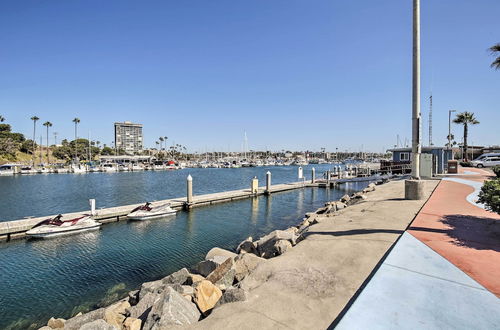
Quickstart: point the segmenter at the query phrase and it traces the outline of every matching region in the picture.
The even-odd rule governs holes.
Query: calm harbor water
[[[234,169],[204,169],[194,168],[172,171],[152,171],[108,173],[21,175],[0,177],[0,221],[16,220],[31,216],[35,217],[55,214],[90,210],[88,200],[92,198],[96,199],[97,208],[110,207],[185,196],[186,176],[192,174],[195,194],[202,194],[233,190],[249,187],[251,179],[256,175],[261,186],[265,184],[265,172],[271,171],[273,184],[285,183],[294,181],[298,181],[297,174],[298,167],[294,166],[274,167],[257,167]],[[314,165],[318,175],[331,167],[331,165]],[[304,166],[304,174],[310,179],[312,165]]]
[[[19,240],[0,244],[0,329],[23,329],[40,327],[52,316],[68,318],[80,311],[85,311],[108,304],[118,299],[144,282],[158,279],[183,267],[189,267],[202,260],[207,252],[215,246],[233,250],[239,242],[249,236],[257,238],[275,229],[284,229],[298,223],[306,212],[312,211],[323,205],[325,201],[337,199],[344,194],[362,189],[367,183],[352,183],[341,186],[337,189],[308,188],[193,209],[189,212],[179,212],[176,217],[140,222],[125,221],[104,225],[100,231],[46,240]],[[264,169],[251,169],[253,173],[244,169],[228,170],[230,174],[240,186],[230,185],[229,179],[219,178],[218,187],[205,188],[205,192],[220,191],[222,181],[226,181],[226,190],[246,187],[249,179]],[[125,191],[113,195],[121,204],[139,202],[143,200],[133,200],[133,193]],[[291,181],[292,176],[284,173],[296,173],[296,168],[286,169],[279,168],[282,182]],[[179,175],[179,182],[184,188],[184,181],[187,171],[177,171],[167,175]],[[171,194],[178,195],[173,185],[164,183],[155,187],[168,187]],[[199,176],[198,182],[202,181],[203,174],[191,169],[191,173]],[[116,179],[117,188],[128,184]],[[157,185],[150,177],[151,186]],[[148,190],[138,189],[137,194]],[[277,179],[273,182],[280,182],[280,174]]]

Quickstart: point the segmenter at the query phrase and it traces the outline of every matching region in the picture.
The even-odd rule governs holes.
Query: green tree
[[[479,197],[478,202],[486,205],[486,209],[500,214],[500,179],[493,179],[495,180],[486,181],[483,185],[479,193]]]
[[[468,137],[468,129],[469,125],[474,125],[479,124],[479,121],[475,118],[474,113],[470,112],[464,112],[457,114],[455,119],[452,121],[457,124],[462,124],[464,127],[463,139],[464,143],[463,143],[465,158],[466,161],[467,159],[467,155],[468,155],[467,151],[468,147],[467,141]]]
[[[500,69],[500,43],[498,43],[489,48],[489,49],[492,55],[497,56],[495,60],[491,63],[491,67],[496,69]]]
[[[104,146],[100,152],[101,155],[114,155],[114,150],[112,148],[105,146]]]
[[[28,140],[23,141],[20,146],[20,151],[24,153],[28,153],[33,154],[37,147],[36,142],[32,141],[34,140],[26,139]]]

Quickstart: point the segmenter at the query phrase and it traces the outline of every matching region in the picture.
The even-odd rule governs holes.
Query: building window
[[[408,161],[410,160],[410,156],[408,152],[403,152],[401,153],[400,154],[400,161]]]

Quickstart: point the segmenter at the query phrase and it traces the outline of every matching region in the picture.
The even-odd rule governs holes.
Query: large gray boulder
[[[120,328],[114,326],[108,323],[102,319],[98,319],[96,320],[85,324],[78,329],[82,330],[120,330]]]
[[[163,284],[176,284],[183,285],[186,281],[189,275],[189,273],[187,269],[186,268],[182,268],[182,269],[174,273],[173,273],[162,279]]]
[[[214,247],[208,252],[205,258],[205,260],[209,260],[214,258],[217,257],[222,257],[226,259],[229,258],[234,258],[238,255],[233,252],[223,249],[216,247]]]
[[[229,258],[225,257],[219,256],[216,256],[211,259],[202,261],[195,265],[193,269],[194,272],[201,275],[205,277],[209,275],[212,272],[220,265]]]
[[[297,236],[293,233],[285,231],[279,230],[275,230],[257,241],[257,246],[258,252],[261,257],[267,258],[271,258],[277,255],[277,251],[275,247],[275,243],[280,240],[286,240],[290,242],[292,246],[296,244]]]
[[[225,262],[218,266],[213,272],[208,275],[206,279],[216,285],[220,285],[224,287],[229,287],[233,284],[235,271],[232,269],[234,264],[234,260],[232,258],[228,258]]]
[[[161,298],[162,293],[153,292],[149,292],[138,301],[137,305],[133,306],[128,309],[129,315],[127,316],[134,318],[140,319],[145,322],[151,310],[152,306],[156,304]]]
[[[64,325],[64,329],[71,330],[77,330],[81,328],[84,324],[90,323],[96,320],[105,318],[104,317],[105,312],[105,308],[99,308],[99,309],[77,316],[74,317],[67,320],[66,321]]]
[[[248,253],[239,255],[235,260],[235,263],[233,267],[235,271],[235,280],[239,282],[244,278],[251,272],[261,263],[266,261],[266,260],[255,255]]]
[[[157,330],[172,327],[186,325],[194,323],[198,321],[201,315],[196,306],[185,298],[171,287],[167,287],[156,304],[154,304],[143,327],[143,330]]]
[[[247,297],[247,294],[245,290],[241,288],[231,287],[227,289],[226,289],[223,294],[221,298],[217,303],[215,307],[228,303],[231,303],[241,301],[245,301]]]
[[[155,280],[157,281],[145,282],[143,283],[139,291],[139,301],[143,299],[143,297],[149,293],[160,293],[164,290],[165,286],[165,285],[162,280]]]

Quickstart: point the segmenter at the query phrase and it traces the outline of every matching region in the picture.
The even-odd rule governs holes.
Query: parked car
[[[471,162],[474,167],[482,168],[483,167],[494,167],[492,166],[500,165],[500,153],[499,155],[493,156],[489,156],[481,157],[481,156]]]

